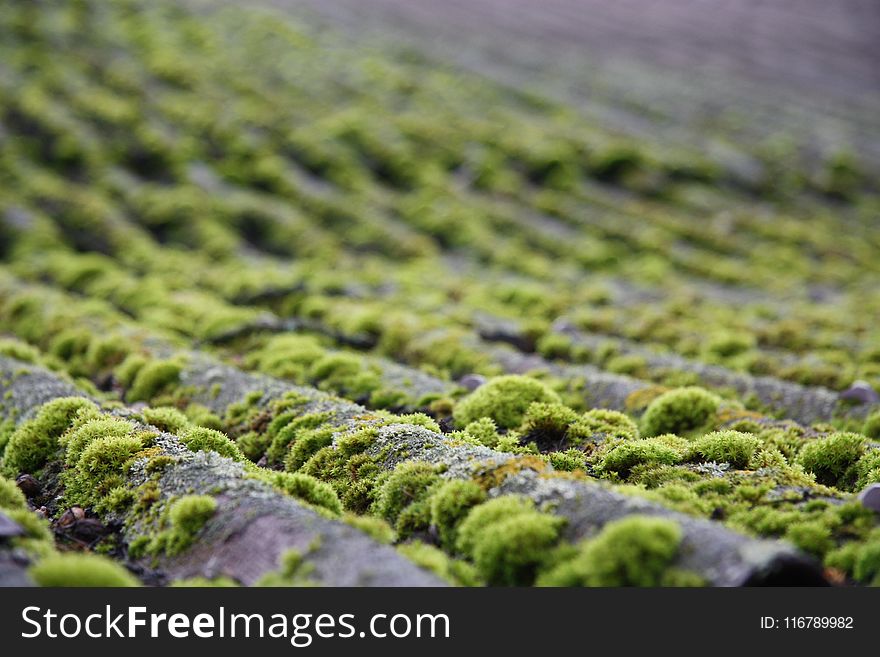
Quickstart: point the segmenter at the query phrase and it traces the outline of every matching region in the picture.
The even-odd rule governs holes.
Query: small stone
[[[29,474],[21,474],[16,479],[16,483],[19,488],[27,498],[37,497],[42,491],[42,486],[36,478]]]
[[[25,531],[21,526],[6,515],[0,510],[0,538],[10,538],[24,535]]]
[[[858,499],[864,507],[874,511],[880,514],[880,484],[872,484],[866,488],[859,494]]]
[[[74,506],[66,510],[57,521],[58,528],[67,529],[73,527],[77,522],[85,517],[85,512],[83,508],[78,506]]]
[[[458,383],[469,391],[473,391],[485,384],[487,380],[484,376],[477,374],[466,374],[459,379]]]
[[[859,380],[854,382],[848,389],[840,393],[840,398],[844,400],[855,402],[861,404],[874,404],[880,402],[880,394],[867,382]]]

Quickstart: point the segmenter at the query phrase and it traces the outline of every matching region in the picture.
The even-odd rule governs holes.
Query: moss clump
[[[0,477],[0,509],[4,509],[8,510],[15,509],[27,509],[27,501],[24,495],[15,482],[4,477]]]
[[[511,586],[532,584],[539,566],[546,560],[548,553],[558,540],[560,532],[565,522],[562,518],[536,512],[532,512],[491,523],[478,538],[471,555],[478,572],[491,585],[507,585]]]
[[[111,435],[98,438],[89,443],[83,450],[73,469],[67,471],[64,476],[66,487],[65,497],[70,502],[86,507],[101,507],[104,498],[115,488],[125,485],[128,468],[145,446],[143,435],[115,436]]]
[[[296,417],[293,412],[287,412],[277,417],[270,425],[267,431],[270,435],[274,434],[266,453],[268,464],[277,464],[283,462],[291,444],[294,444],[301,435],[310,430],[319,428],[329,420],[331,415],[325,412],[309,413]],[[286,421],[283,425],[278,421]]]
[[[138,369],[127,393],[126,398],[129,402],[144,401],[149,401],[169,386],[178,383],[183,366],[177,360],[155,360],[147,363]]]
[[[467,480],[452,480],[443,483],[437,487],[431,495],[430,502],[431,521],[437,528],[442,545],[447,549],[452,550],[456,543],[458,525],[472,508],[484,502],[486,498],[486,493],[477,483]]]
[[[358,515],[346,513],[343,518],[343,521],[355,528],[367,534],[375,540],[381,543],[390,544],[394,542],[396,535],[393,528],[385,521],[374,516]]]
[[[321,448],[302,466],[299,471],[331,484],[347,510],[360,513],[366,512],[374,500],[374,488],[382,471],[371,456],[363,453],[375,442],[378,430],[372,426],[341,437],[334,445]]]
[[[866,451],[866,441],[862,435],[851,433],[835,433],[805,443],[796,458],[796,463],[800,465],[807,471],[813,473],[819,483],[830,486],[834,486],[842,490],[852,490],[858,478],[857,463]]]
[[[279,559],[279,570],[264,575],[253,585],[259,587],[280,587],[303,586],[313,586],[317,584],[310,577],[314,571],[314,566],[306,561],[306,555],[296,549],[292,549],[284,552]],[[315,551],[319,547],[317,544],[310,547],[309,552]]]
[[[133,431],[132,425],[126,421],[116,417],[104,416],[89,419],[74,427],[60,438],[60,442],[64,450],[64,459],[66,464],[71,467],[75,467],[85,448],[94,441],[100,438],[114,437],[122,437],[130,435]]]
[[[876,440],[880,440],[880,408],[870,413],[867,417],[862,428],[862,433],[869,438]]]
[[[622,477],[626,478],[634,467],[645,464],[656,465],[674,465],[682,461],[683,451],[672,445],[667,441],[656,438],[644,439],[624,442],[610,449],[601,460],[600,464],[602,472],[612,472]]]
[[[452,558],[436,547],[419,541],[415,541],[398,546],[398,552],[421,567],[432,572],[442,579],[456,586],[477,586],[481,583],[475,568],[466,562]]]
[[[737,431],[728,430],[713,432],[696,439],[691,446],[691,458],[709,461],[729,463],[732,467],[740,469],[745,468],[756,451],[760,447],[761,443],[757,437],[750,434]]]
[[[321,507],[337,514],[342,513],[342,506],[337,495],[332,486],[313,477],[298,473],[262,471],[266,473],[265,477],[266,481],[291,496],[305,501],[316,506]]]
[[[189,427],[179,434],[180,440],[190,451],[212,451],[222,456],[238,461],[246,460],[236,444],[221,432],[203,427]]]
[[[123,567],[107,558],[98,555],[69,553],[49,556],[28,569],[29,576],[39,585],[45,587],[133,587],[140,586],[140,582]]]
[[[517,496],[506,496],[491,500],[473,508],[459,526],[456,544],[458,551],[472,559],[480,576],[491,585],[527,585],[531,584],[539,567],[548,557],[549,552],[558,540],[560,532],[565,523],[564,519],[538,511],[530,499]]]
[[[529,405],[519,431],[522,435],[522,442],[534,441],[541,452],[560,450],[568,445],[568,436],[569,426],[575,423],[579,418],[579,413],[562,404],[538,402]]]
[[[426,498],[431,487],[439,482],[440,478],[431,464],[419,462],[406,462],[397,466],[380,487],[372,508],[376,514],[395,525],[403,512],[411,505],[422,501]]]
[[[290,447],[284,462],[286,471],[295,471],[302,467],[310,458],[320,450],[332,444],[334,434],[338,431],[338,427],[328,426],[305,431],[299,435]]]
[[[606,524],[598,536],[583,543],[575,557],[564,561],[541,575],[536,583],[541,586],[600,586],[609,587],[632,586],[650,587],[664,585],[664,576],[678,550],[682,537],[681,529],[675,521],[643,516],[632,516]]]
[[[470,423],[465,427],[464,432],[469,437],[481,444],[487,447],[492,448],[496,447],[500,439],[495,422],[490,418],[484,417]]]
[[[720,397],[698,387],[686,387],[667,392],[659,396],[649,404],[641,420],[641,433],[646,436],[654,436],[665,433],[682,434],[705,425],[717,410],[720,404]]]
[[[790,525],[786,530],[784,538],[800,549],[820,557],[826,554],[834,545],[831,528],[826,524],[820,521],[807,521]]]
[[[43,405],[36,417],[24,423],[12,433],[3,456],[3,471],[6,475],[14,477],[21,473],[35,473],[40,470],[58,449],[58,439],[69,427],[74,417],[83,409],[96,412],[97,408],[94,403],[86,399],[75,397],[54,399]]]
[[[216,512],[218,504],[213,497],[206,495],[189,495],[178,498],[166,509],[165,520],[170,526],[147,541],[142,540],[129,546],[130,553],[136,557],[144,551],[151,554],[157,554],[164,552],[170,556],[178,554],[184,551],[194,542],[197,535]]]
[[[582,447],[599,439],[604,440],[609,438],[627,440],[639,438],[639,432],[636,423],[628,416],[618,411],[603,409],[593,409],[584,413],[569,427],[568,434],[569,442],[574,446]]]
[[[522,375],[508,375],[494,378],[460,401],[455,407],[453,416],[458,426],[465,426],[482,417],[491,418],[500,428],[513,429],[520,425],[530,405],[535,402],[561,403],[559,396],[543,382]]]
[[[470,554],[473,550],[479,535],[487,526],[502,519],[534,511],[534,503],[530,498],[510,495],[496,498],[475,507],[470,511],[459,527],[456,543],[456,549],[463,554]]]
[[[147,408],[143,410],[141,414],[145,422],[163,431],[171,433],[178,433],[191,426],[191,424],[187,416],[176,408],[164,406],[164,407]]]

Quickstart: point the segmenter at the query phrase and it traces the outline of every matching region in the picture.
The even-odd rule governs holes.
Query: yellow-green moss
[[[698,387],[686,387],[663,393],[649,404],[641,420],[641,433],[648,437],[666,433],[682,434],[705,425],[717,410],[720,404],[720,397]]]
[[[529,405],[535,402],[562,403],[558,394],[541,381],[521,375],[506,375],[492,379],[456,404],[454,411],[454,417],[458,426],[462,427],[482,417],[489,417],[501,428],[510,429],[518,427],[522,422]]]
[[[28,569],[28,574],[39,586],[48,587],[133,587],[140,586],[140,582],[124,568],[108,558],[96,555],[67,553],[49,556]]]

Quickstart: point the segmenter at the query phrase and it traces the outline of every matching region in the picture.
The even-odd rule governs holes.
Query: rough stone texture
[[[172,577],[227,575],[249,585],[264,574],[277,568],[280,555],[288,549],[296,549],[304,553],[312,571],[308,579],[320,584],[335,586],[441,586],[443,582],[397,554],[393,548],[377,543],[365,534],[339,521],[326,518],[290,497],[276,492],[268,485],[248,477],[244,466],[214,453],[190,452],[172,435],[163,432],[157,442],[164,453],[178,460],[164,469],[159,484],[162,503],[182,494],[203,493],[215,495],[219,508],[190,549],[175,557],[160,557],[155,565]],[[19,419],[27,417],[52,398],[82,393],[49,371],[0,356],[0,394],[4,398],[3,417],[15,410]],[[210,386],[215,377],[226,374],[233,383],[241,382],[241,388],[228,388],[229,395],[220,398],[231,402],[235,390],[242,395],[260,386],[277,395],[290,387],[262,376],[258,379],[225,367],[216,372],[207,367],[196,379]],[[128,515],[123,536],[128,543],[141,536],[150,536],[155,530],[155,520]],[[15,580],[15,562],[4,557],[0,550],[0,583]],[[133,466],[129,481],[132,488],[145,482],[144,459]],[[131,415],[129,410],[120,410],[119,415]]]

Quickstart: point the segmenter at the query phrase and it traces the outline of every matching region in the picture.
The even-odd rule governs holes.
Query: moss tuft
[[[636,586],[649,587],[663,585],[664,577],[678,550],[682,537],[681,529],[675,521],[643,516],[633,516],[608,523],[596,537],[582,543],[576,556],[557,565],[540,576],[536,584],[542,586],[598,586],[603,587]]]
[[[421,567],[432,572],[442,579],[456,586],[477,586],[481,583],[478,575],[474,567],[463,561],[452,558],[436,547],[422,542],[415,541],[401,545],[397,548],[398,552]]]
[[[40,470],[58,449],[58,439],[81,410],[97,411],[95,404],[85,398],[69,397],[52,400],[43,405],[35,418],[23,424],[13,432],[6,447],[3,459],[3,471],[6,475],[14,477],[22,473],[34,474]]]
[[[406,462],[398,465],[395,469],[385,480],[378,492],[372,508],[374,512],[394,525],[406,508],[425,499],[430,488],[439,482],[440,478],[431,464],[419,462]]]
[[[342,506],[336,493],[332,486],[313,477],[298,473],[262,471],[266,473],[265,480],[291,496],[305,501],[316,506],[324,508],[336,514],[342,513]]]
[[[141,414],[145,422],[163,431],[171,433],[178,433],[191,426],[189,419],[182,412],[174,407],[163,407],[147,408],[143,410]]]
[[[443,483],[434,490],[430,497],[431,523],[437,527],[441,543],[445,548],[451,550],[455,547],[457,536],[457,527],[472,508],[485,501],[486,493],[476,482],[464,480],[451,480]]]
[[[181,364],[175,360],[158,360],[147,363],[140,368],[135,375],[126,396],[128,402],[149,401],[169,386],[178,383],[182,369]]]
[[[107,558],[98,555],[69,553],[49,556],[41,560],[35,565],[28,569],[28,573],[35,583],[44,587],[135,587],[140,585],[137,579],[121,566]]]
[[[720,404],[720,397],[698,387],[687,387],[665,392],[649,404],[641,420],[642,435],[651,436],[668,433],[682,434],[705,425],[716,412]]]
[[[713,432],[696,439],[691,446],[691,458],[707,461],[722,462],[729,463],[732,467],[740,469],[745,468],[761,444],[758,438],[750,434],[737,431],[728,430]]]
[[[543,382],[522,375],[507,375],[494,378],[460,401],[454,408],[454,419],[459,426],[465,426],[482,417],[488,417],[495,421],[498,426],[505,429],[513,429],[520,425],[530,405],[534,402],[561,403],[559,396]]]
[[[815,475],[817,481],[822,484],[836,487],[842,490],[852,490],[858,478],[858,470],[857,463],[866,451],[866,441],[862,435],[851,433],[836,433],[805,443],[796,458],[796,463],[800,465],[807,471]]]
[[[202,451],[211,451],[238,462],[246,460],[236,444],[221,432],[203,427],[189,427],[179,434],[180,441],[190,450],[195,452]]]

